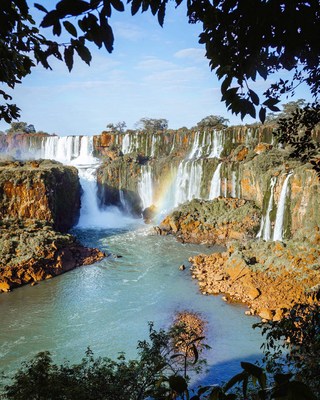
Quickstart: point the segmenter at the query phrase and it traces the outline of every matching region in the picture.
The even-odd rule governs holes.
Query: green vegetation
[[[122,353],[116,361],[106,358],[94,358],[92,351],[88,348],[85,356],[79,364],[71,365],[68,361],[61,365],[54,364],[48,351],[40,353],[30,361],[25,363],[9,383],[4,385],[0,397],[4,400],[138,400],[151,399],[166,400],[175,399],[206,400],[268,399],[289,400],[316,400],[316,394],[320,394],[320,384],[318,380],[320,369],[320,319],[319,306],[296,305],[288,316],[281,321],[257,324],[268,337],[265,344],[266,370],[255,364],[245,362],[241,363],[242,370],[223,385],[214,384],[193,389],[189,387],[189,375],[192,370],[199,372],[204,361],[199,358],[203,349],[209,347],[203,343],[204,337],[198,337],[193,329],[181,323],[176,325],[167,332],[163,330],[156,331],[150,323],[149,341],[140,341],[137,346],[138,356],[136,360],[127,360]],[[282,351],[289,350],[284,363]]]
[[[209,129],[217,129],[219,130],[227,127],[227,123],[230,121],[222,116],[210,115],[201,120],[201,121],[197,123],[197,128],[202,130]]]
[[[168,127],[168,120],[163,118],[159,119],[149,118],[141,118],[136,124],[139,130],[155,133],[158,132],[164,132]]]

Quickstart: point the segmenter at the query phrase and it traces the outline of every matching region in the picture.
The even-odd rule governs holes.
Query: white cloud
[[[150,70],[152,71],[156,70],[171,69],[176,68],[175,64],[169,61],[164,60],[151,56],[146,56],[137,64],[136,69]]]
[[[174,56],[175,57],[179,59],[192,59],[193,61],[197,61],[197,62],[205,60],[205,51],[204,49],[196,48],[187,48],[180,50],[175,53]]]
[[[121,38],[132,41],[136,41],[144,37],[146,35],[145,34],[144,30],[140,28],[137,24],[133,24],[126,22],[119,22],[119,21],[114,23],[112,27],[113,27],[114,34],[116,38]]]

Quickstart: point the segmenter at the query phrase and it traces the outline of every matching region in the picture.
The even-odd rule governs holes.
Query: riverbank
[[[226,252],[207,255],[200,254],[189,259],[192,265],[191,269],[192,277],[198,280],[199,288],[202,293],[214,295],[223,293],[230,302],[239,301],[247,304],[249,309],[245,314],[256,315],[265,320],[279,320],[297,303],[319,303],[320,284],[320,247],[315,245],[308,245],[294,241],[282,242],[273,242],[251,241],[244,245],[236,244],[229,246]]]

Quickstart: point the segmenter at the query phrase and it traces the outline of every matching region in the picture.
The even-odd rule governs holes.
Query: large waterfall
[[[100,165],[100,160],[93,156],[94,149],[93,144],[93,136],[68,136],[64,137],[52,136],[43,138],[40,151],[40,157],[46,159],[52,159],[61,162],[65,164],[74,166],[78,169],[80,182],[83,192],[81,198],[81,209],[80,218],[77,226],[81,227],[110,228],[126,226],[132,219],[123,215],[120,210],[116,207],[101,208],[98,203],[96,174],[98,166]]]
[[[113,200],[108,201],[108,197],[97,199],[97,191],[96,172],[102,161],[95,157],[94,138],[86,136],[44,136],[39,139],[30,140],[28,151],[35,151],[40,158],[56,160],[68,165],[72,165],[78,168],[83,191],[81,216],[78,226],[104,226],[108,223],[119,225],[121,213],[117,206],[121,205],[127,216],[133,209],[139,213],[142,204],[142,210],[154,204],[160,213],[168,212],[178,205],[196,198],[212,200],[220,196],[238,198],[245,194],[240,163],[229,164],[227,156],[241,143],[251,146],[260,142],[261,136],[254,130],[249,129],[228,132],[211,130],[200,131],[187,135],[175,131],[164,134],[129,131],[124,134],[108,135],[112,145],[125,155],[132,155],[125,160],[134,160],[132,177],[124,171],[126,166],[119,158],[117,180],[113,181],[112,188],[118,191],[118,196],[113,194]],[[274,194],[278,180],[274,177],[270,180],[264,212],[257,237],[266,240],[281,240],[283,235],[283,221],[288,181],[291,175],[288,175],[284,182],[278,204],[276,204]],[[156,168],[160,157],[169,157],[166,162],[170,163],[164,174]],[[139,204],[138,208],[132,208],[133,196],[137,196]],[[276,220],[272,219],[273,207],[277,208]],[[102,205],[113,203],[113,209]],[[142,155],[141,161],[135,158],[137,154]],[[98,135],[95,140],[100,140]],[[133,179],[128,183],[128,179]],[[266,136],[262,139],[267,140]]]

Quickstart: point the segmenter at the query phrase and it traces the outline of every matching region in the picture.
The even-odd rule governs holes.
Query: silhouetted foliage
[[[282,320],[256,324],[255,327],[261,327],[263,335],[266,335],[266,341],[263,345],[266,364],[268,371],[279,374],[284,372],[288,373],[296,379],[305,383],[320,397],[320,308],[318,303],[313,304],[296,304],[292,309]]]
[[[320,103],[314,103],[312,104],[308,104],[302,108],[297,108],[291,112],[291,115],[279,119],[277,123],[277,128],[275,132],[278,142],[289,148],[291,157],[299,159],[304,162],[308,161],[312,163],[314,168],[320,177],[320,157],[319,153],[320,149],[320,144],[314,140],[312,136],[313,130],[320,122]]]
[[[311,389],[319,390],[319,383],[317,379],[319,372],[319,307],[300,305],[294,307],[290,315],[282,321],[265,324],[258,324],[267,334],[267,365],[273,376],[267,375],[262,367],[248,362],[241,362],[242,370],[223,385],[214,384],[191,389],[188,384],[189,380],[188,372],[200,362],[199,355],[205,346],[203,337],[198,337],[193,330],[183,324],[178,324],[167,332],[161,330],[156,332],[150,324],[149,341],[138,342],[138,356],[136,360],[127,360],[122,353],[115,362],[107,358],[94,358],[92,351],[88,349],[80,364],[71,365],[67,362],[61,365],[54,364],[48,351],[40,353],[30,361],[23,364],[22,368],[16,373],[10,384],[6,385],[1,398],[13,400],[142,400],[150,399],[165,400],[183,399],[198,400],[276,399],[287,400],[317,400]],[[284,373],[279,368],[277,362],[284,348],[289,348],[286,367],[293,363],[293,371]],[[284,338],[290,338],[290,344],[279,340]]]
[[[211,68],[222,81],[221,85],[222,99],[229,110],[243,117],[248,114],[255,118],[259,108],[259,119],[264,122],[267,109],[273,112],[279,111],[278,105],[283,94],[295,91],[296,86],[302,83],[307,84],[314,99],[319,95],[320,81],[320,8],[318,0],[299,1],[295,0],[270,1],[260,0],[220,0],[213,2],[209,0],[187,0],[187,13],[190,23],[202,23],[203,31],[200,35],[200,43],[204,43]],[[53,9],[48,11],[43,5],[36,3],[36,7],[45,14],[40,27],[51,28],[54,35],[59,36],[63,33],[68,35],[70,39],[66,44],[48,40],[40,34],[30,14],[26,0],[5,0],[0,3],[0,52],[1,58],[0,81],[12,88],[36,66],[33,60],[50,69],[49,58],[53,57],[64,61],[70,72],[73,67],[75,53],[89,65],[92,57],[87,45],[90,41],[99,48],[104,47],[109,52],[113,51],[114,35],[109,22],[112,12],[124,12],[124,3],[120,0],[60,0]],[[162,27],[168,0],[128,0],[132,15],[150,10]],[[262,100],[249,86],[250,82],[255,81],[259,76],[265,80],[275,73],[283,70],[292,72],[292,79],[288,80],[281,79],[271,84],[264,94]],[[8,122],[19,117],[19,110],[15,105],[7,103],[0,107],[0,117]],[[6,92],[0,92],[5,101],[12,99]],[[175,0],[176,6],[181,4],[183,0]],[[70,22],[70,17],[74,17],[75,24]]]

